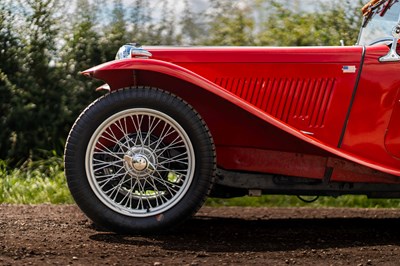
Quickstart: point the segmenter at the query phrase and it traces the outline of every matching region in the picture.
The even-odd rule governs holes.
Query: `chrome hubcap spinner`
[[[131,176],[136,177],[144,177],[150,174],[155,170],[153,166],[157,163],[154,155],[152,151],[147,148],[138,147],[134,147],[124,155],[123,160],[124,158],[124,166],[126,170]]]

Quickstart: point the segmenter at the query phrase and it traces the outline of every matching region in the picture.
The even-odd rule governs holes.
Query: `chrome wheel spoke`
[[[153,180],[165,187],[168,191],[169,193],[173,195],[173,194],[177,193],[177,190],[173,189],[173,187],[177,187],[177,184],[174,183],[167,180],[162,179],[164,178],[158,178],[160,177],[153,176]]]
[[[111,156],[117,159],[122,159],[117,155],[118,154],[114,152],[110,150],[110,149],[100,142],[98,143],[97,144],[101,146],[106,150],[102,152],[105,153],[106,153],[106,154]]]
[[[117,178],[124,176],[127,173],[121,173],[117,172],[117,173],[108,178],[101,180],[97,181],[98,183],[101,187],[101,188],[105,187],[108,183],[116,179]],[[97,177],[97,179],[100,179],[100,177]]]
[[[164,157],[160,156],[159,159],[163,159],[162,164],[171,163],[178,163],[186,165],[188,164],[188,161],[187,152],[184,152],[184,153],[176,155],[176,156],[169,158]]]
[[[119,140],[114,139],[117,137],[114,134],[110,135],[109,132],[105,132],[101,137],[101,138],[116,144],[117,145],[126,149],[129,149],[129,146],[125,145],[124,143]],[[105,135],[106,134],[110,137],[106,137]]]

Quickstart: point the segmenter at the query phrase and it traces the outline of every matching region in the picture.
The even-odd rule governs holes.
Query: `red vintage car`
[[[339,196],[349,194],[388,198],[400,197],[400,74],[400,58],[397,46],[400,36],[400,2],[392,0],[372,0],[363,9],[364,19],[357,45],[328,47],[144,47],[134,44],[124,45],[118,52],[116,60],[82,71],[83,75],[102,80],[107,83],[97,89],[110,91],[86,108],[72,127],[65,149],[65,170],[70,190],[76,202],[86,215],[99,225],[113,231],[135,233],[154,232],[171,228],[196,212],[203,204],[207,196],[220,197],[271,194]]]

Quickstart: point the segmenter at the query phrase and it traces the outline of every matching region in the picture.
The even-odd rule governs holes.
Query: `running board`
[[[400,184],[369,183],[334,182],[324,182],[323,180],[285,176],[257,173],[240,172],[232,171],[228,171],[218,168],[215,183],[220,186],[248,190],[249,192],[260,191],[264,194],[300,195],[340,196],[343,195],[365,195],[371,198],[400,198]]]

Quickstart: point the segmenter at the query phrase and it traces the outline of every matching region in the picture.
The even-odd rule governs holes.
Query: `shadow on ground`
[[[164,235],[154,236],[133,236],[108,233],[98,233],[91,236],[92,240],[109,243],[140,246],[159,246],[164,249],[173,251],[214,252],[255,252],[278,251],[288,251],[302,249],[314,250],[330,248],[363,247],[400,244],[400,220],[393,218],[378,219],[366,218],[285,219],[251,220],[245,220],[233,218],[213,218],[200,216],[187,221],[176,230]]]

